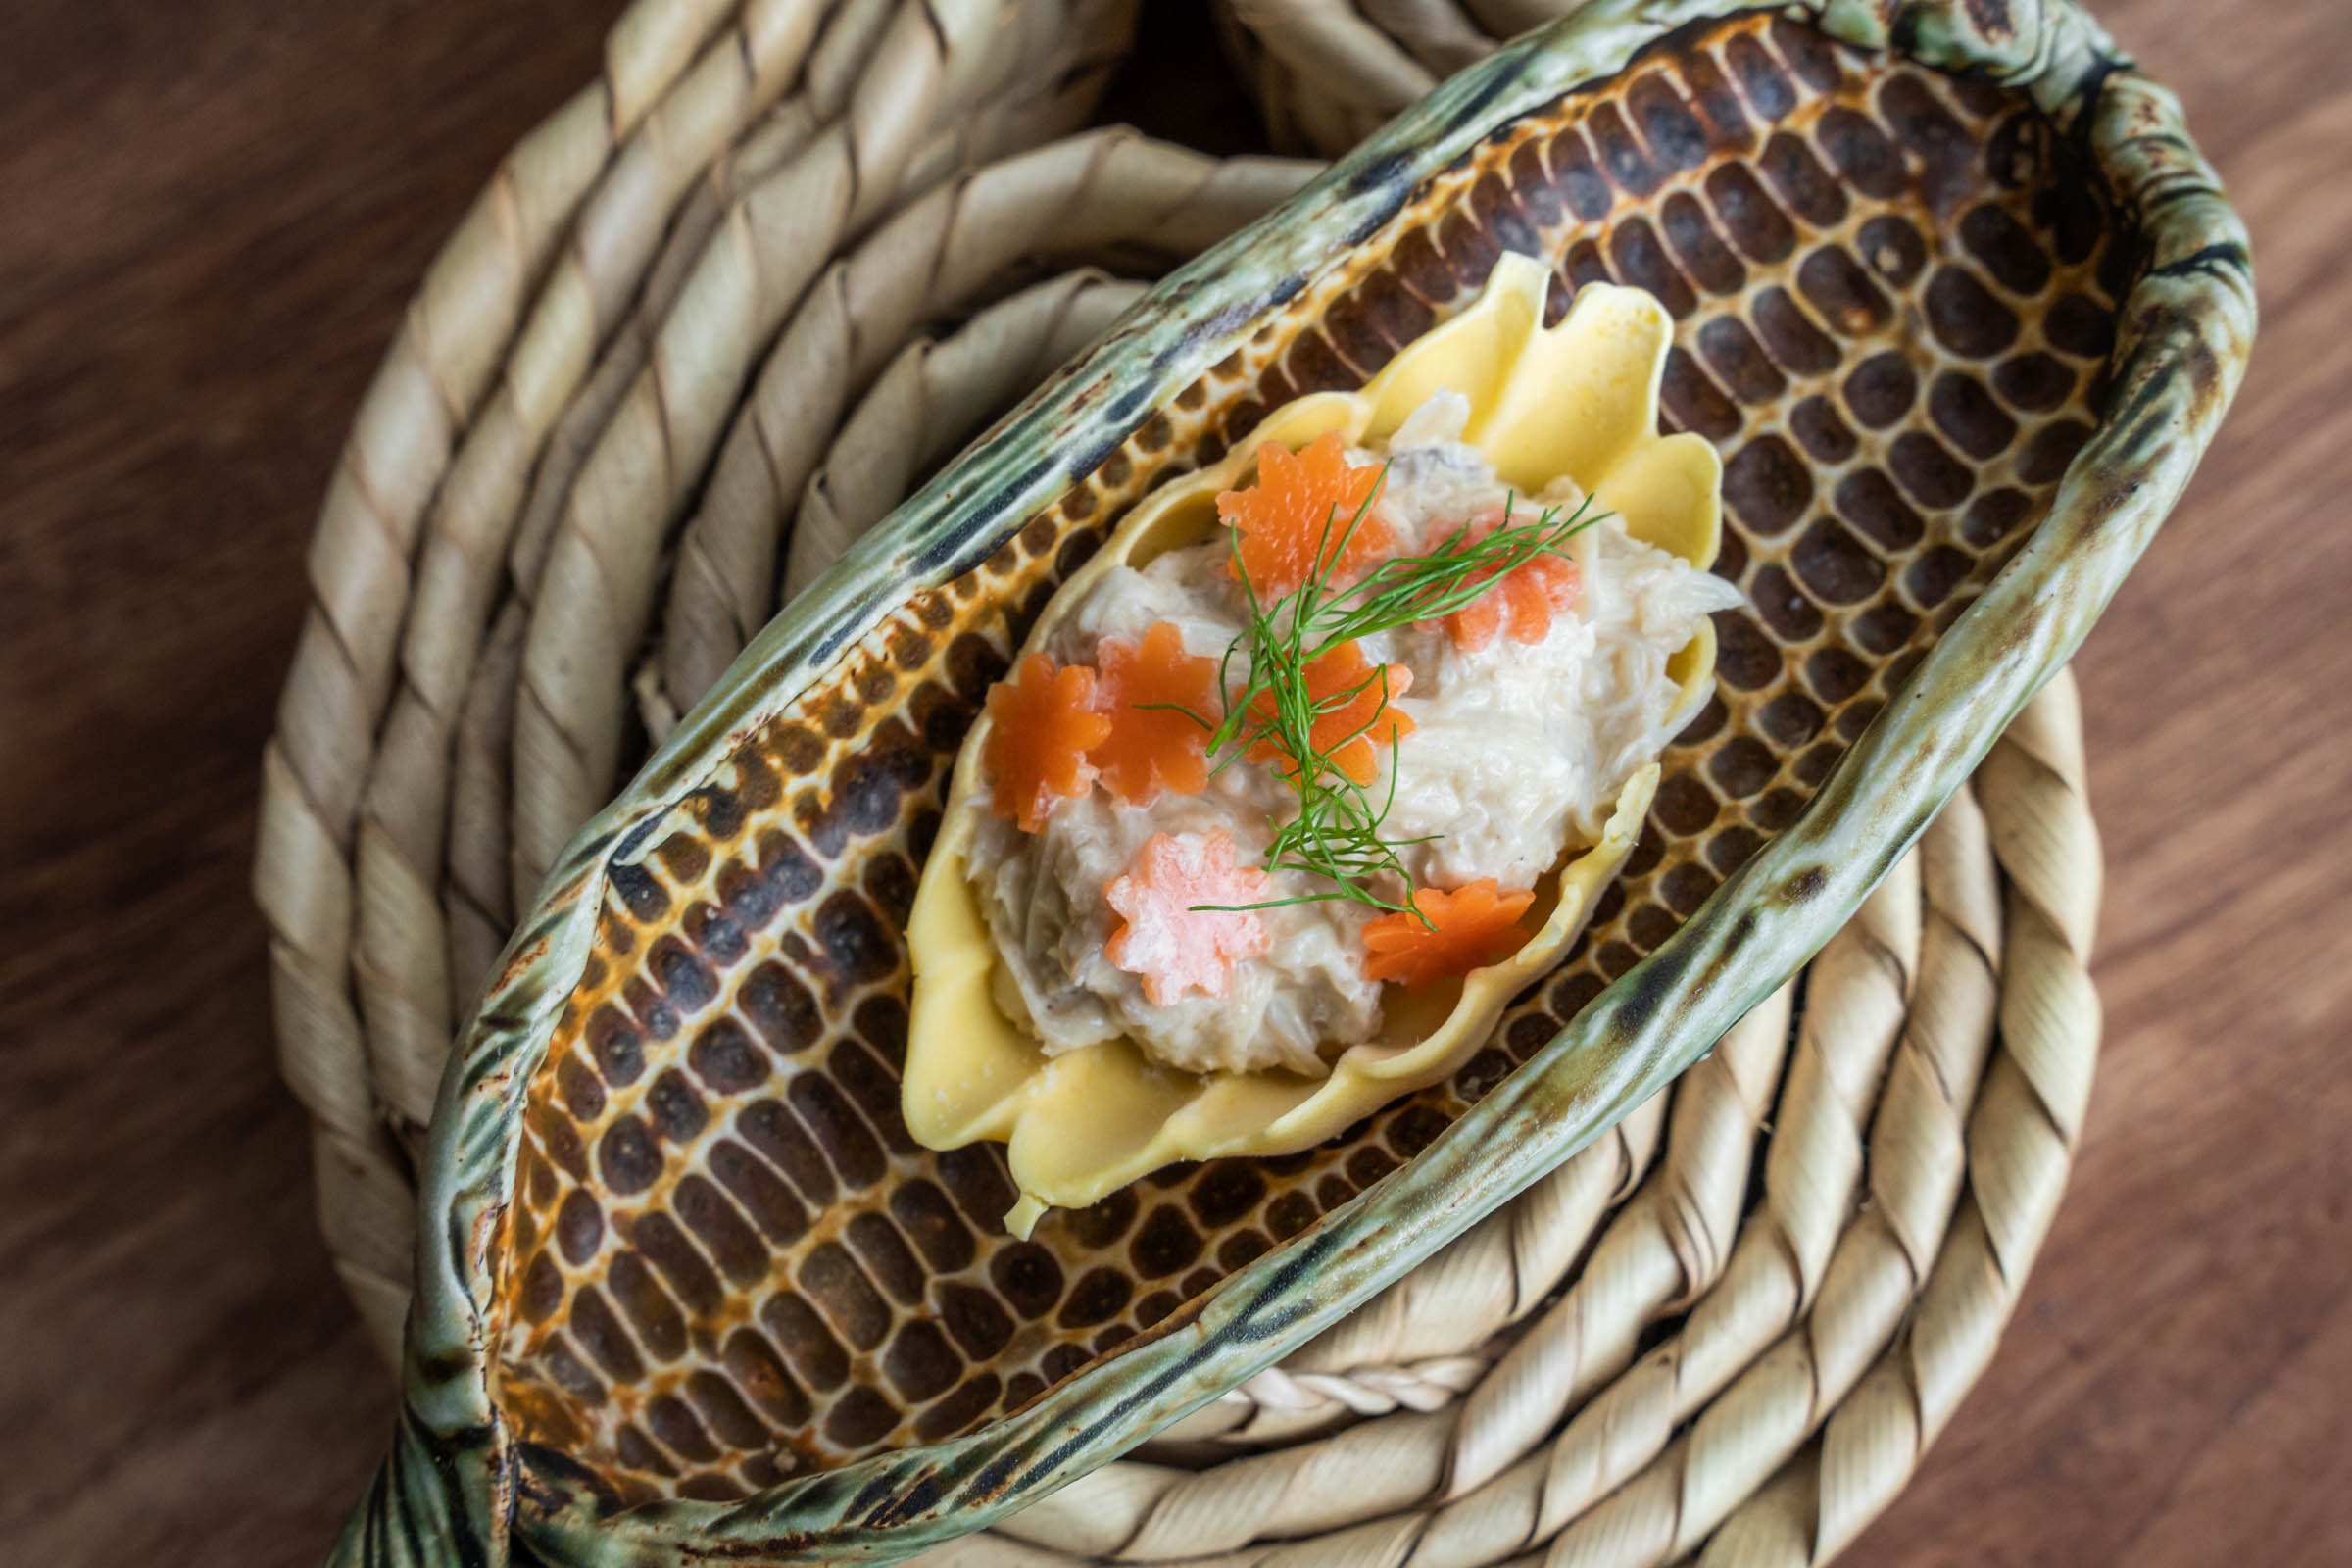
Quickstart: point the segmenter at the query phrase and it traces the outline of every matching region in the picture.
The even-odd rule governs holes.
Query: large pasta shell
[[[1481,1046],[1512,997],[1555,965],[1633,849],[1659,778],[1653,763],[1628,780],[1598,842],[1570,855],[1539,884],[1538,932],[1509,958],[1471,973],[1455,990],[1390,1005],[1387,1032],[1342,1053],[1322,1080],[1279,1070],[1203,1076],[1156,1066],[1133,1043],[1114,1039],[1051,1057],[994,1003],[995,953],[965,863],[985,805],[979,760],[992,726],[984,713],[967,737],[907,927],[913,981],[902,1102],[909,1131],[928,1148],[953,1149],[981,1139],[1004,1142],[1019,1198],[1007,1225],[1023,1237],[1046,1207],[1085,1207],[1145,1173],[1180,1160],[1296,1152],[1329,1139],[1401,1094],[1442,1080]],[[1550,272],[1531,257],[1506,253],[1475,302],[1402,350],[1359,390],[1313,393],[1271,411],[1244,446],[1146,498],[1044,610],[1024,646],[1038,649],[1103,573],[1216,535],[1215,496],[1248,480],[1260,441],[1296,448],[1336,429],[1352,445],[1379,444],[1435,392],[1457,391],[1471,402],[1463,439],[1483,451],[1506,485],[1530,495],[1564,475],[1625,520],[1629,534],[1703,567],[1714,563],[1720,534],[1720,458],[1700,437],[1659,433],[1658,395],[1673,325],[1664,306],[1646,292],[1606,283],[1585,287],[1556,324],[1543,324]],[[1672,727],[1698,710],[1710,692],[1716,640],[1706,622],[1669,665],[1679,684]]]

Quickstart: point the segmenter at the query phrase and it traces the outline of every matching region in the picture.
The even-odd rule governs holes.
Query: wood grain
[[[303,543],[347,418],[424,262],[507,145],[593,72],[611,5],[444,0],[18,0],[0,65],[0,1044],[6,1051],[0,1202],[0,1557],[35,1565],[314,1563],[377,1455],[391,1396],[313,1232],[303,1118],[273,1078],[261,928],[246,892],[258,757],[300,609]],[[1909,1493],[1854,1550],[1856,1563],[2062,1565],[2343,1564],[2352,1553],[2352,528],[2351,247],[2352,12],[2295,1],[2110,0],[2102,15],[2180,95],[2253,226],[2265,316],[2263,348],[2236,412],[2183,506],[2082,657],[2095,796],[2112,868],[2098,969],[2111,1030],[2077,1181],[2002,1352]],[[1171,84],[1217,62],[1190,18],[1117,102],[1158,130],[1228,149],[1242,136]]]

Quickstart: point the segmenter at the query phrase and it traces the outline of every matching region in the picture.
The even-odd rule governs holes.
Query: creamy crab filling
[[[1292,863],[1264,864],[1270,844],[1301,810],[1297,760],[1277,750],[1229,748],[1194,776],[1179,767],[1137,788],[1152,758],[1107,739],[1036,812],[999,793],[973,843],[967,867],[998,953],[996,1001],[1051,1055],[1123,1036],[1163,1066],[1200,1073],[1279,1069],[1319,1078],[1339,1050],[1380,1034],[1386,991],[1412,968],[1384,960],[1384,938],[1423,934],[1373,901],[1334,896],[1327,878]],[[1393,864],[1365,884],[1395,905],[1406,889],[1478,890],[1485,907],[1515,906],[1573,850],[1593,843],[1629,778],[1667,746],[1680,693],[1668,664],[1712,612],[1740,602],[1732,585],[1628,534],[1597,496],[1590,523],[1453,612],[1364,634],[1329,683],[1333,756],[1359,772]],[[1063,671],[1082,670],[1104,716],[1079,738],[1152,711],[1159,744],[1197,720],[1204,734],[1250,678],[1252,617],[1269,598],[1237,576],[1233,540],[1221,536],[1100,575],[1058,620],[1042,651]],[[1534,497],[1512,495],[1462,433],[1467,401],[1440,392],[1377,450],[1348,449],[1350,469],[1382,468],[1365,519],[1378,519],[1381,558],[1408,562],[1500,529],[1574,513],[1586,500],[1565,480]],[[1175,702],[1116,712],[1117,680],[1147,657],[1197,685],[1213,666],[1214,690],[1204,712]]]

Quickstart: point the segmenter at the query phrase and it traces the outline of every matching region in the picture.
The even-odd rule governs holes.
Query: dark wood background
[[[392,1386],[359,1332],[313,1227],[304,1119],[273,1077],[261,924],[246,893],[259,757],[301,607],[303,544],[347,420],[420,270],[503,150],[595,70],[611,0],[13,0],[0,52],[0,1558],[28,1565],[293,1565],[318,1561],[386,1437]],[[2113,30],[2180,93],[2255,231],[2264,344],[2237,409],[2181,509],[2079,661],[2110,878],[2098,965],[2110,1033],[2076,1182],[2000,1355],[1910,1491],[1852,1559],[1936,1565],[2344,1565],[2352,1552],[2352,11],[2335,0],[2105,0]],[[1152,127],[1230,147],[1251,134],[1228,97],[1197,98],[1171,56],[1214,69],[1196,15],[1160,2],[1156,82],[1131,81],[1112,101]]]

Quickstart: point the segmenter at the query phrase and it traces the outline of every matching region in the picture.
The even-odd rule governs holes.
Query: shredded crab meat
[[[1251,680],[1251,621],[1321,564],[1331,581],[1354,583],[1460,540],[1572,512],[1585,497],[1565,481],[1534,496],[1513,495],[1463,435],[1468,401],[1441,392],[1408,417],[1382,451],[1351,450],[1331,434],[1295,453],[1263,448],[1256,482],[1219,496],[1217,537],[1106,570],[1060,615],[1043,645],[1053,685],[1025,695],[1060,738],[1012,748],[1014,774],[988,749],[999,801],[967,862],[1000,956],[995,997],[1049,1055],[1121,1038],[1157,1063],[1189,1071],[1325,1073],[1341,1050],[1381,1036],[1385,996],[1446,981],[1515,952],[1542,877],[1598,835],[1627,780],[1671,740],[1679,689],[1668,664],[1714,612],[1741,602],[1737,589],[1601,517],[1551,552],[1525,559],[1457,610],[1321,649],[1298,671],[1281,735],[1268,732],[1259,682],[1233,749],[1206,753],[1204,732],[1175,708],[1217,721]],[[1293,749],[1322,760],[1322,788],[1358,787],[1417,893],[1410,914],[1330,895],[1332,884],[1274,853],[1277,834],[1300,815],[1299,761]],[[1174,845],[1214,845],[1220,893],[1177,892],[1185,860],[1157,869]],[[1371,892],[1395,905],[1408,892],[1394,871],[1378,871]],[[1196,908],[1202,904],[1264,905],[1245,913]],[[1333,549],[1358,509],[1367,509],[1345,549]],[[1091,692],[1068,683],[1096,666]]]
[[[1117,967],[1138,977],[1148,999],[1155,1005],[1169,1005],[1191,992],[1221,999],[1230,990],[1235,962],[1266,954],[1273,938],[1256,910],[1213,906],[1249,905],[1269,897],[1270,878],[1260,870],[1238,863],[1234,840],[1221,830],[1202,834],[1157,834],[1145,842],[1128,872],[1107,884],[1103,899],[1124,921],[1109,939],[1104,953]]]

